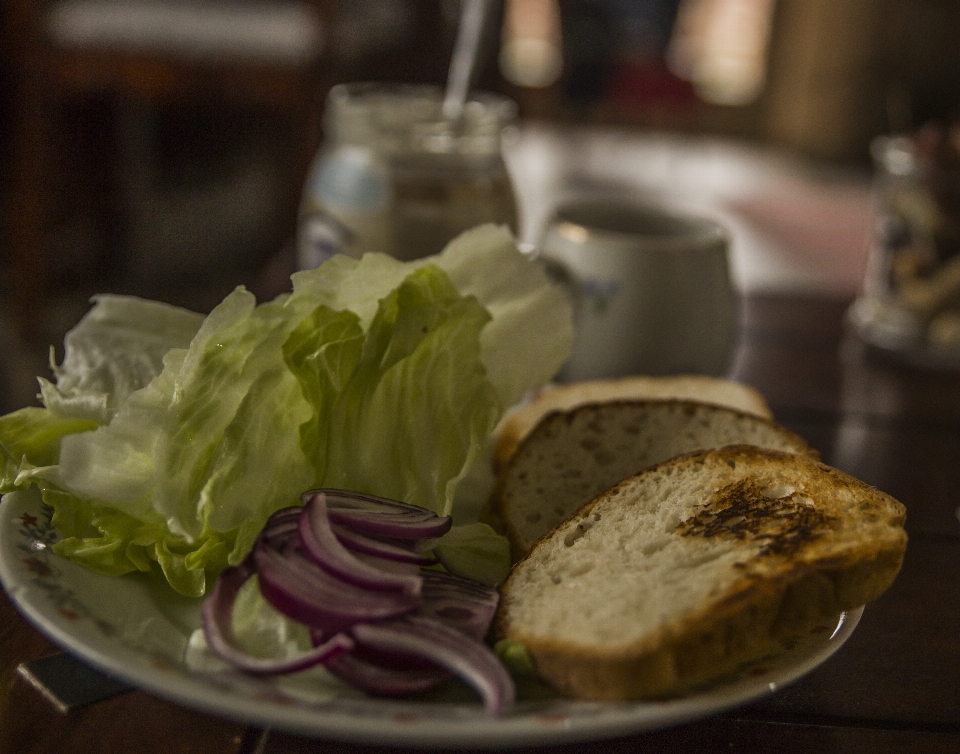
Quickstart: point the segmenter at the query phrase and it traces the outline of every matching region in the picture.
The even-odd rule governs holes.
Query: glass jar
[[[500,148],[515,126],[516,106],[509,98],[479,92],[466,104],[461,118],[453,122],[442,117],[443,90],[432,86],[366,83],[337,85],[329,93],[325,118],[325,141],[308,174],[301,205],[297,243],[298,266],[302,269],[314,268],[337,252],[357,257],[367,252],[384,252],[404,261],[434,254],[460,232],[487,221],[508,225],[515,231],[517,219],[515,197]]]
[[[848,316],[861,339],[871,345],[919,366],[960,368],[960,148],[960,144],[951,145],[942,133],[922,132],[914,136],[879,137],[872,146],[875,169],[875,220],[873,240],[863,287]]]

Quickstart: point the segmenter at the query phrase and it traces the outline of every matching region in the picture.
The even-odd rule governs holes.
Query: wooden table
[[[868,607],[850,641],[820,668],[772,697],[712,718],[666,730],[599,742],[534,749],[561,752],[794,752],[823,751],[935,753],[960,750],[960,375],[921,372],[873,359],[843,333],[842,322],[847,301],[827,298],[756,296],[745,299],[741,345],[733,375],[763,390],[779,420],[817,446],[825,460],[893,494],[907,506],[910,543],[902,572],[890,591]],[[309,739],[273,732],[264,737],[258,729],[200,714],[135,691],[69,714],[60,714],[14,672],[18,663],[52,653],[56,648],[28,625],[4,596],[0,602],[0,673],[0,753],[5,754],[85,754],[96,751],[141,754],[183,752],[210,754],[253,752],[371,752],[379,749]]]

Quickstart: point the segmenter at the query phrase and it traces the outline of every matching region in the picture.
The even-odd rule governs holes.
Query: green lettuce
[[[167,305],[124,297],[99,297],[86,317],[67,335],[64,362],[54,368],[56,383],[40,382],[44,408],[23,409],[0,419],[1,492],[37,485],[62,535],[55,551],[92,569],[113,575],[159,570],[174,589],[186,595],[203,595],[210,578],[245,556],[269,514],[298,502],[303,490],[324,486],[358,490],[411,502],[470,523],[457,509],[457,486],[484,456],[489,436],[506,407],[551,377],[565,359],[572,338],[569,305],[536,265],[518,252],[507,230],[484,225],[459,237],[438,257],[406,263],[375,253],[358,260],[337,256],[315,270],[294,274],[292,292],[260,305],[243,287],[230,294],[205,318]],[[472,561],[489,575],[491,554],[499,549],[494,533],[474,529],[461,556],[449,559],[469,571]]]
[[[22,486],[17,481],[21,473],[29,471],[36,467],[44,467],[57,464],[59,460],[60,442],[66,436],[95,429],[100,424],[94,420],[59,416],[49,409],[36,407],[25,407],[0,418],[0,493],[12,492]]]
[[[491,315],[472,297],[462,297],[439,267],[430,266],[417,269],[381,301],[366,334],[362,332],[358,317],[321,307],[293,333],[283,346],[286,360],[314,408],[316,420],[301,432],[301,445],[307,447],[322,486],[370,492],[450,514],[457,482],[477,458],[485,440],[502,413],[502,405],[480,362],[479,334]],[[336,337],[330,339],[326,330],[333,325]]]
[[[164,356],[171,348],[188,346],[205,319],[202,315],[174,306],[129,296],[99,295],[94,298],[94,308],[64,338],[64,361],[57,367],[51,354],[51,367],[56,378],[56,385],[40,377],[41,393],[45,406],[60,416],[91,419],[106,424],[130,394],[143,387],[160,372]]]
[[[433,544],[431,549],[448,571],[460,575],[466,575],[489,586],[495,586],[503,582],[509,574],[511,563],[509,543],[505,537],[498,535],[487,523],[475,522],[453,527]]]

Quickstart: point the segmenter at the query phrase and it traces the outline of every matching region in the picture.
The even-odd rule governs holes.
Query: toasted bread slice
[[[515,560],[527,553],[540,537],[575,513],[583,505],[608,488],[654,464],[683,453],[735,444],[748,444],[817,457],[816,451],[797,435],[769,420],[720,406],[687,401],[666,400],[662,401],[620,401],[582,405],[570,411],[548,414],[524,441],[498,476],[488,519],[509,538]]]
[[[534,399],[511,412],[503,421],[498,429],[494,450],[494,461],[497,466],[503,466],[522,441],[547,414],[556,411],[566,411],[585,404],[619,400],[678,399],[724,406],[772,420],[772,414],[764,398],[756,389],[739,382],[710,376],[686,375],[654,376],[640,375],[614,379],[585,381],[553,386],[541,391]]]
[[[625,481],[600,496],[544,538],[514,570],[504,586],[496,623],[499,636],[523,642],[542,677],[563,693],[579,698],[615,700],[659,697],[677,694],[736,670],[741,664],[783,652],[785,642],[808,632],[823,621],[878,597],[894,580],[905,552],[904,507],[891,497],[858,480],[809,458],[741,445],[674,458]]]

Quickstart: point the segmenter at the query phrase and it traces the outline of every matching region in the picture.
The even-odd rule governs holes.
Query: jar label
[[[313,194],[327,207],[354,211],[369,212],[382,208],[389,200],[389,183],[383,167],[378,164],[370,150],[348,146],[339,149],[325,161],[316,175]]]
[[[312,269],[319,266],[338,253],[344,253],[355,238],[355,234],[335,217],[321,209],[301,217],[299,224],[297,243],[298,269]]]

